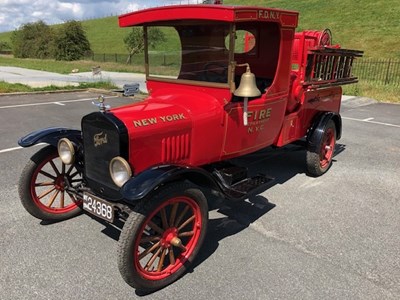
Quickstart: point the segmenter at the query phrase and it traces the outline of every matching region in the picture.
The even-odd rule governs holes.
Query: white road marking
[[[15,147],[6,149],[0,150],[0,154],[3,153],[9,152],[22,149],[25,147],[18,146],[20,147]],[[45,145],[45,143],[38,143],[40,144],[36,144],[31,147],[33,147]]]
[[[24,148],[22,147],[18,146],[20,147],[15,147],[6,149],[0,150],[0,153],[4,153],[13,151],[18,150]]]
[[[375,118],[370,117],[370,118],[363,119],[363,121],[370,121],[374,119]]]
[[[32,103],[16,105],[2,106],[0,106],[0,109],[15,108],[32,106],[47,105],[51,105],[56,104],[63,105],[63,103],[81,102],[86,101],[94,101],[97,99],[94,97],[90,98],[87,98],[70,100],[60,101],[56,103],[57,102],[46,102]],[[108,97],[104,97],[107,99],[113,98],[117,98],[119,96],[112,96]]]
[[[393,127],[400,128],[400,125],[398,125],[387,123],[379,122],[375,121],[371,121],[367,119],[359,119],[346,117],[342,117],[342,119],[350,120],[355,121],[363,122],[368,123],[381,125]]]
[[[65,106],[66,104],[59,102],[54,102],[54,104],[62,106]]]

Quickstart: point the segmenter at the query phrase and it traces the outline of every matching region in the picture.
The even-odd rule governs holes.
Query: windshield
[[[229,42],[230,24],[219,22],[193,22],[188,22],[171,25],[165,24],[161,26],[148,26],[146,31],[147,33],[147,47],[146,60],[148,67],[147,76],[173,80],[184,80],[214,83],[228,83],[229,49]],[[158,34],[150,34],[155,31],[161,32],[165,42],[156,43],[158,42],[150,39]]]

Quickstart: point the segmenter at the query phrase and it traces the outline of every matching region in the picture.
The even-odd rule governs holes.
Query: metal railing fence
[[[372,82],[387,85],[391,85],[400,86],[400,59],[385,59],[363,58],[357,58],[353,64],[353,75],[358,77],[360,81]],[[116,53],[112,54],[103,53],[103,54],[96,53],[86,57],[86,59],[101,62],[111,62],[125,64],[129,54],[120,54]],[[167,66],[178,65],[180,61],[180,58],[178,54],[160,52],[158,53],[152,53],[153,60],[157,60],[162,66]],[[136,64],[143,65],[143,54],[141,53],[133,56],[130,64]]]

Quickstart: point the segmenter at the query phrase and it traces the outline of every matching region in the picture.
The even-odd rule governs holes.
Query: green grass
[[[18,83],[8,83],[0,80],[0,93],[26,92],[45,91],[69,90],[94,88],[111,90],[117,88],[113,83],[106,81],[97,82],[91,83],[80,83],[78,86],[68,85],[61,87],[52,85],[44,87],[37,88],[33,88],[27,85],[22,84]]]
[[[381,58],[400,58],[400,6],[397,0],[365,0],[361,1],[343,0],[333,0],[329,1],[319,0],[290,1],[284,0],[225,0],[224,4],[247,5],[255,5],[259,6],[281,8],[299,11],[300,17],[298,30],[311,29],[322,29],[329,28],[333,31],[334,43],[340,43],[343,47],[364,50],[366,57]],[[117,17],[108,17],[106,18],[90,20],[81,22],[85,29],[93,51],[97,53],[127,53],[123,40],[124,36],[129,32],[130,28],[119,28]],[[177,43],[177,37],[171,32],[167,33],[167,41],[156,48],[167,50],[171,50],[171,45]],[[11,32],[0,33],[0,41],[10,42]]]
[[[384,58],[400,58],[400,24],[399,20],[400,12],[400,6],[398,0],[365,0],[361,1],[343,0],[333,0],[329,1],[319,0],[287,1],[288,0],[225,0],[224,4],[247,5],[253,5],[280,8],[299,11],[299,23],[298,30],[314,29],[318,30],[330,28],[333,34],[333,42],[341,44],[344,48],[365,50],[365,57]]]

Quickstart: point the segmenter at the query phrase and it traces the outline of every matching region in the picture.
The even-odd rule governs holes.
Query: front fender
[[[39,130],[32,132],[18,140],[18,144],[23,147],[29,147],[39,143],[46,143],[57,147],[58,142],[60,139],[65,137],[76,143],[81,143],[82,138],[81,135],[81,131],[79,130],[65,128],[55,127],[47,128]]]
[[[198,185],[219,189],[218,185],[210,173],[202,169],[188,166],[170,165],[165,165],[163,166],[158,166],[145,171],[134,177],[124,184],[124,185],[121,189],[121,194],[126,201],[131,204],[146,197],[149,193],[164,183],[180,179],[182,180],[186,179]]]

